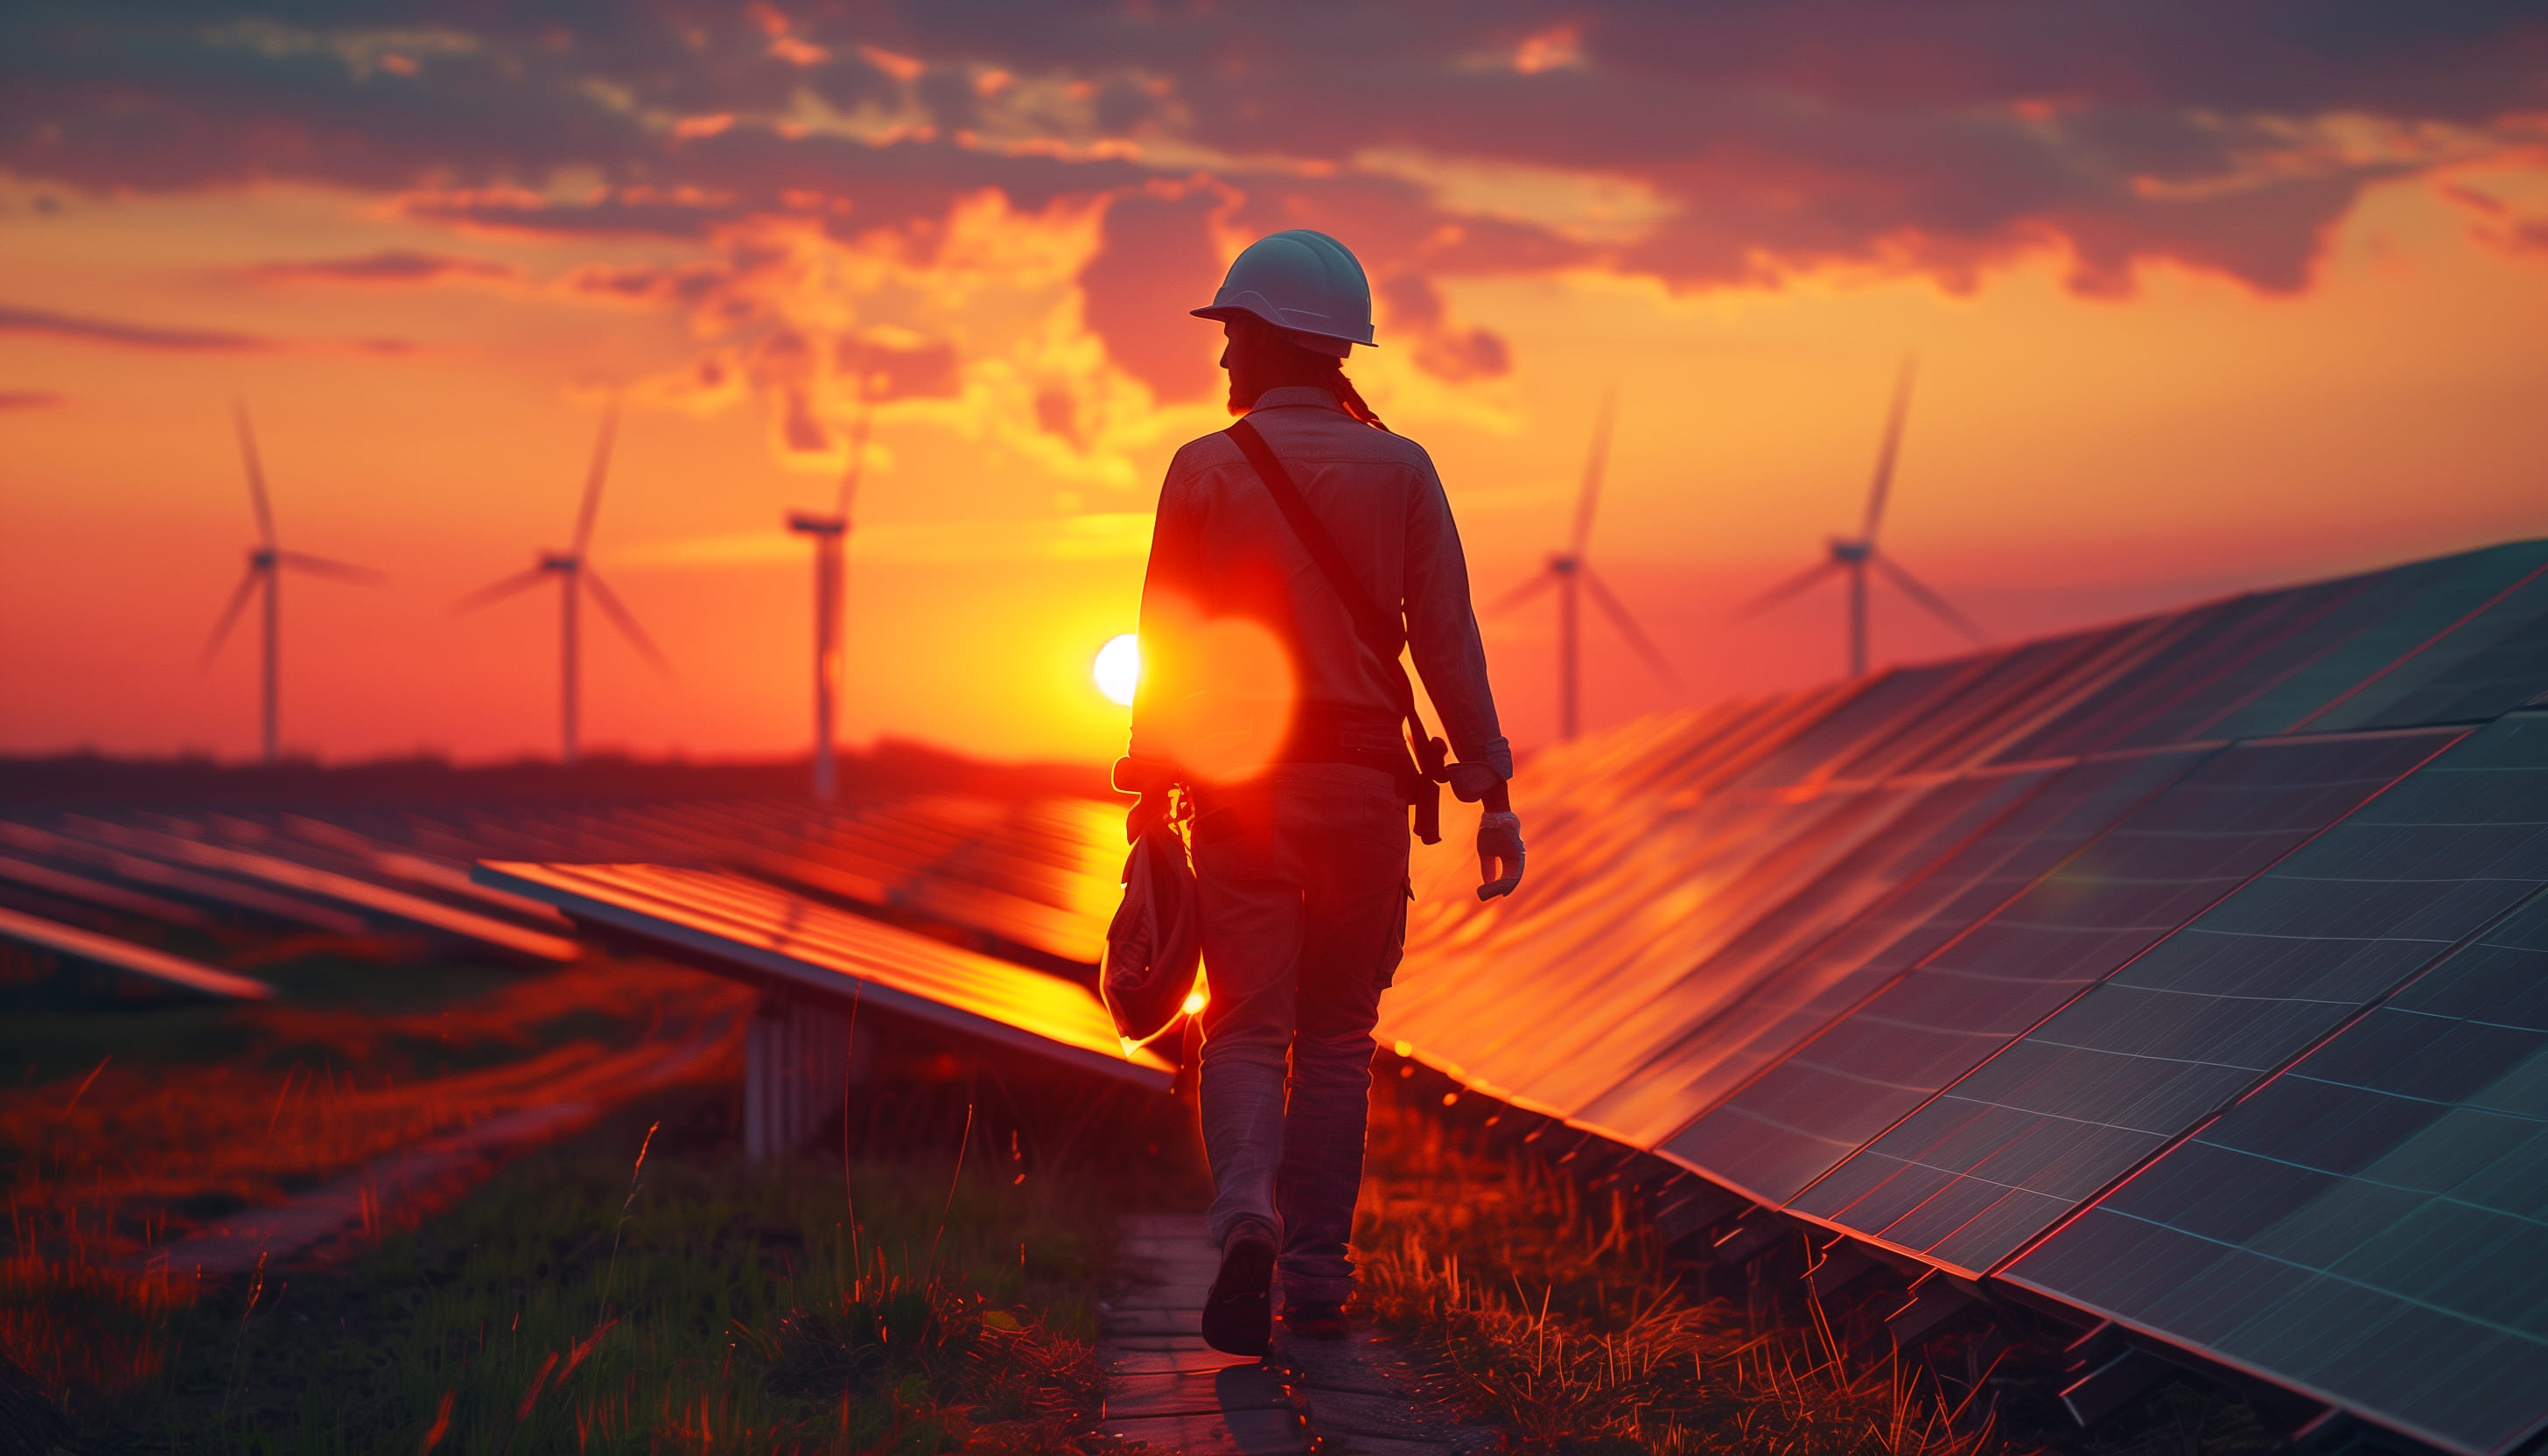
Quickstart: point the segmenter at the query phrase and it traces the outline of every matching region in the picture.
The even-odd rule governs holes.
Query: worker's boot
[[[1324,1340],[1341,1340],[1349,1333],[1349,1327],[1343,1308],[1340,1304],[1318,1302],[1287,1302],[1281,1316],[1287,1333],[1295,1337]]]
[[[1225,1239],[1220,1270],[1210,1290],[1200,1322],[1206,1344],[1226,1353],[1244,1356],[1263,1356],[1268,1350],[1271,1328],[1270,1287],[1278,1250],[1274,1228],[1260,1220],[1242,1220]]]

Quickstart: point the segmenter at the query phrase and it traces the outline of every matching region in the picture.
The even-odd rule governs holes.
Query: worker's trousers
[[[1261,1220],[1278,1229],[1282,1293],[1289,1303],[1345,1302],[1354,1270],[1347,1247],[1363,1165],[1376,1010],[1401,958],[1406,924],[1409,836],[1406,804],[1390,775],[1371,769],[1338,765],[1284,765],[1245,785],[1203,793],[1193,831],[1209,999],[1203,1013],[1199,1111],[1216,1193],[1207,1224],[1217,1246],[1242,1220]]]

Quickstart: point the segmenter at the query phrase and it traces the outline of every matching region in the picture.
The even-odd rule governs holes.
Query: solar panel
[[[2007,1268],[2009,1281],[2291,1385],[2463,1456],[2496,1456],[2519,1447],[2548,1425],[2548,1266],[2538,1253],[2548,1229],[2548,898],[2537,897],[2150,1165]]]
[[[1858,836],[1858,845],[1793,895],[1776,904],[1643,1007],[1634,1020],[1581,1054],[1581,1065],[1599,1071],[1608,1088],[1577,1113],[1576,1122],[1641,1148],[1686,1124],[1698,1108],[1686,1076],[1672,1069],[1712,1062],[1728,1044],[1738,1045],[1760,1025],[1751,1012],[1767,983],[1779,978],[1793,959],[1932,864],[2050,775],[2039,771],[1960,778],[1923,788],[1893,790],[1909,803]]]
[[[1695,876],[1732,872],[1716,866],[1727,855],[1757,851],[1769,826],[1798,816],[1774,795],[1713,796],[1711,790],[1826,711],[1834,693],[1794,693],[1725,713],[1680,714],[1551,750],[1531,761],[1533,894],[1481,905],[1475,898],[1474,859],[1449,846],[1413,857],[1408,956],[1384,1009],[1391,1039],[1407,1041],[1432,1058],[1453,1047],[1465,1066],[1480,1061],[1512,1024],[1492,1009],[1563,992],[1572,968],[1552,979],[1548,967],[1572,967],[1577,954],[1597,955],[1619,926],[1621,905],[1670,894]],[[1611,956],[1633,954],[1634,946],[1611,947]]]
[[[2448,735],[2421,733],[2382,739],[2304,740],[2234,747],[2209,760],[1835,1026],[1795,1057],[1855,1082],[1853,1125],[1880,1132],[2077,995],[2441,747]],[[1871,1236],[1920,1204],[1935,1179],[1899,1162],[1860,1152],[1843,1161],[1793,1201],[1798,1210]]]
[[[2223,695],[2245,690],[2269,653],[2288,637],[2363,586],[2361,578],[2239,597],[2195,608],[2168,621],[2167,635],[2147,655],[2001,752],[1997,761],[2012,763],[2105,752],[2127,743],[2161,744],[2192,738],[2191,728],[2218,716]]]
[[[1656,1077],[1682,1079],[1691,1108],[1704,1109],[1687,1128],[1661,1142],[1658,1151],[1765,1201],[1783,1203],[1881,1129],[1890,1118],[1869,1104],[1855,1073],[1818,1055],[1811,1040],[2073,854],[2133,808],[2204,761],[2204,751],[2182,751],[2093,762],[2066,769],[1895,899],[1879,904],[1768,985],[1754,1014],[1765,1025],[1743,1043],[1657,1069]]]
[[[855,1000],[999,1045],[1158,1090],[1168,1087],[1173,1070],[1148,1048],[1127,1053],[1096,994],[1074,982],[999,960],[857,915],[827,907],[729,871],[637,864],[551,864],[488,862],[476,870],[483,882],[557,906],[572,917],[662,946],[673,954],[848,1002]]]
[[[1837,765],[1909,718],[1956,680],[1973,671],[1969,660],[1954,663],[1890,670],[1856,684],[1852,695],[1762,762],[1735,784],[1741,788],[1762,788],[1808,783],[1831,775]]]
[[[1944,701],[1864,748],[1836,773],[1840,778],[1878,778],[1906,773],[1943,772],[1963,768],[1986,746],[2013,733],[2015,725],[2047,709],[2049,701],[2112,670],[2117,653],[2150,631],[2147,622],[2024,644],[1991,660]]]
[[[124,940],[0,907],[0,938],[42,951],[138,975],[154,981],[222,999],[272,999],[275,991],[266,983]]]
[[[2534,568],[2532,573],[2454,629],[2308,722],[2309,732],[2491,719],[2532,701],[2548,684],[2548,568]]]
[[[1641,904],[1611,906],[1598,942],[1574,955],[1545,960],[1534,975],[1548,1013],[1500,1041],[1496,1053],[1479,1061],[1480,1071],[1529,1088],[1538,1108],[1577,1119],[1592,1101],[1705,1011],[1715,988],[1689,973],[1796,895],[1818,882],[1835,864],[1887,829],[1926,793],[1926,786],[1885,787],[1830,792],[1799,802],[1774,802],[1775,817],[1751,833],[1718,841],[1716,852],[1664,893]]]
[[[1963,1270],[1984,1270],[2423,966],[2548,882],[2548,714],[2509,717],[2464,740],[2084,994],[1873,1142],[1858,1160],[1903,1169],[1891,1182],[1920,1196],[1875,1229],[1889,1241]]]
[[[367,935],[369,928],[359,915],[217,874],[207,873],[21,823],[0,820],[0,843],[29,855],[51,867],[69,866],[106,873],[130,884],[140,885],[202,905],[239,910],[264,920],[347,936]]]
[[[1533,847],[1548,867],[1536,892],[1504,911],[1475,902],[1474,857],[1450,864],[1454,884],[1446,890],[1421,885],[1417,904],[1458,897],[1477,909],[1415,943],[1413,974],[1402,967],[1398,992],[1383,1002],[1383,1037],[1409,1044],[1478,1087],[1552,1116],[1568,1114],[1550,1080],[1566,1056],[1555,1041],[1599,1030],[1581,1025],[1599,1009],[1627,1015],[1739,926],[1728,919],[1763,909],[1729,888],[1798,839],[1816,843],[1815,829],[1837,814],[1846,826],[1865,805],[1863,793],[1817,794],[1802,798],[1745,793],[1704,797],[1683,808],[1641,794],[1609,813],[1568,813],[1534,837]]]
[[[2323,639],[2324,646],[2238,707],[2206,727],[2207,737],[2243,738],[2286,733],[2439,634],[2548,560],[2548,540],[2515,543],[2403,567],[2385,574],[2315,626],[2311,634]]]
[[[81,838],[175,864],[182,864],[274,885],[290,891],[320,896],[419,928],[515,955],[555,962],[574,961],[582,948],[572,939],[540,932],[366,880],[273,856],[208,843],[194,825],[175,820],[176,827],[192,832],[171,834],[75,816],[65,825]]]

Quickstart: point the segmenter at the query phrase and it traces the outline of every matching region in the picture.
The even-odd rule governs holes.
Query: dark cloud
[[[413,350],[413,344],[397,338],[366,338],[329,343],[281,339],[235,331],[138,323],[123,320],[77,316],[0,305],[0,333],[21,332],[82,342],[181,353],[246,353],[305,348],[334,348],[381,354],[403,354]]]
[[[459,281],[510,280],[521,276],[517,266],[490,259],[413,250],[386,250],[363,255],[325,259],[269,261],[248,266],[248,275],[271,281],[405,285]]]
[[[1125,370],[1181,399],[1206,377],[1179,351],[1121,321],[1181,292],[1213,249],[1207,215],[1231,231],[1316,225],[1349,239],[1381,275],[1482,273],[1592,264],[1641,270],[1683,287],[1760,280],[1832,262],[1921,270],[1958,287],[2021,249],[2064,248],[2083,291],[2123,291],[2143,262],[2174,259],[2277,291],[2305,287],[2324,238],[2368,184],[2536,138],[2517,119],[2548,111],[2548,16],[2534,0],[2297,0],[1903,5],[1890,0],[1735,0],[1703,6],[1614,2],[1556,11],[1520,0],[1270,7],[1032,3],[707,6],[692,0],[530,0],[499,7],[386,0],[355,11],[300,1],[257,12],[123,0],[44,0],[0,11],[0,168],[98,190],[199,188],[286,178],[408,194],[410,215],[485,228],[701,236],[747,216],[804,215],[835,234],[922,227],[963,195],[996,188],[1018,209],[1113,195],[1104,254],[1087,270],[1088,319]],[[1494,336],[1446,323],[1424,341],[1442,372],[1489,370]]]
[[[23,332],[103,344],[180,352],[260,352],[283,347],[279,341],[261,336],[230,331],[144,324],[0,306],[0,332]]]
[[[1511,369],[1510,345],[1499,334],[1485,327],[1457,327],[1450,320],[1447,305],[1430,279],[1417,274],[1403,274],[1385,281],[1377,291],[1393,338],[1411,344],[1414,363],[1428,372],[1454,383],[1502,376]]]
[[[0,411],[57,408],[67,403],[67,398],[57,392],[43,390],[0,390]]]

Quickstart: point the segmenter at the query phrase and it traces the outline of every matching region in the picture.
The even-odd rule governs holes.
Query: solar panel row
[[[2407,1010],[2479,963],[2501,988],[2542,968],[2529,911],[2548,882],[2548,715],[2513,711],[2548,690],[2548,542],[2523,542],[1881,676],[1838,690],[1651,722],[1541,755],[1525,772],[1534,820],[1532,894],[1480,907],[1464,894],[1459,865],[1429,865],[1383,1035],[1477,1087],[1671,1159],[1750,1198],[1976,1278],[2001,1278],[2273,1377],[2471,1456],[2505,1451],[2548,1418],[2537,1341],[2548,1337],[2548,1279],[2497,1278],[2480,1300],[2468,1272],[2548,1223],[2548,1143],[2537,1142],[2538,1027]],[[2467,1038],[2487,1041],[2489,1101],[2432,1113],[2432,1128],[2484,1128],[2465,1147],[2422,1131],[2379,1155],[2409,1159],[2385,1175],[2418,1201],[2375,1235],[2361,1220],[2409,1195],[2364,1192],[2322,1152],[2263,1145],[2313,1136],[2295,1090],[2340,1084],[2363,1038],[2377,1037],[2385,1081],[2322,1100],[2328,1116],[2403,1128],[2405,1087],[2479,1073],[2425,1065]],[[2189,1260],[2281,1257],[2221,1232],[2270,1205],[2387,1282],[2322,1259],[2287,1308],[2209,1291]],[[2343,1342],[2321,1325],[2327,1302],[2374,1285],[2356,1314],[2395,1336],[2429,1320],[2439,1344],[2366,1375],[2383,1335]],[[2317,1168],[2314,1194],[2248,1166],[2258,1205],[2219,1176],[2232,1150]],[[2177,1213],[2197,1189],[2212,1214]]]

